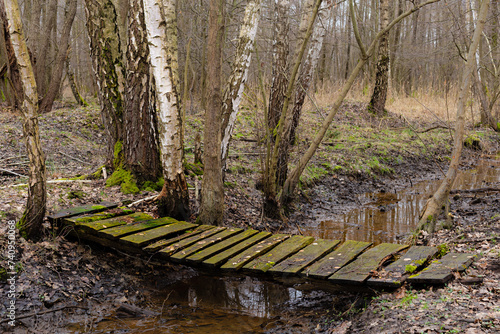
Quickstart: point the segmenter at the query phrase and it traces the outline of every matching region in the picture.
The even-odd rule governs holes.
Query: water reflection
[[[317,217],[316,221],[311,222],[307,228],[303,229],[304,234],[322,238],[345,240],[349,239],[374,242],[376,244],[384,242],[396,242],[409,233],[415,228],[419,216],[428,198],[437,188],[440,184],[440,180],[421,182],[398,193],[367,193],[357,197],[363,206],[346,214],[334,218],[324,215]],[[473,170],[460,171],[452,189],[471,189],[485,187],[491,184],[500,182],[500,161],[487,159],[479,160],[477,168]]]

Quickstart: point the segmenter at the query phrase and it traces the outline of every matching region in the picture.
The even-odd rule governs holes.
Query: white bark
[[[173,39],[167,35],[167,21],[171,21],[173,16],[175,16],[175,0],[143,0],[144,7],[145,19],[152,71],[155,81],[158,106],[158,128],[162,163],[165,179],[175,180],[176,176],[182,173],[182,163],[181,122],[179,106],[172,63],[176,64],[177,54],[172,51],[177,49],[171,46]]]
[[[229,142],[232,135],[235,123],[242,97],[244,86],[247,79],[249,66],[251,61],[251,56],[260,17],[261,0],[251,0],[246,7],[244,20],[240,31],[236,57],[232,67],[232,72],[228,80],[223,96],[222,117],[222,131],[223,135],[221,145],[221,154],[224,169],[226,159],[228,154]]]

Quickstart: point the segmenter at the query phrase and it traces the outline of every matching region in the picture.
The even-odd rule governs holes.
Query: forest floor
[[[225,180],[225,225],[301,234],[318,215],[339,216],[362,206],[358,196],[368,192],[375,193],[399,192],[421,181],[440,179],[449,161],[452,142],[450,129],[434,126],[443,124],[424,117],[413,117],[392,113],[380,119],[367,113],[361,103],[350,102],[343,105],[319,150],[304,173],[287,224],[263,218],[260,186],[263,146],[262,116],[250,109],[243,110],[239,117]],[[405,286],[393,292],[370,292],[320,293],[286,305],[277,306],[276,316],[254,320],[240,332],[299,333],[492,333],[500,330],[500,249],[498,242],[500,231],[500,191],[453,195],[450,205],[453,227],[431,235],[418,235],[418,244],[435,245],[446,244],[450,250],[480,254],[479,258],[468,271],[443,287],[431,288]],[[98,327],[100,323],[112,319],[117,333],[153,333],[168,332],[163,326],[167,321],[180,321],[195,312],[164,301],[155,307],[150,300],[159,290],[156,282],[173,283],[198,275],[195,270],[179,266],[163,266],[98,247],[81,244],[51,231],[47,223],[47,235],[43,242],[32,244],[17,236],[17,326],[12,328],[5,320],[7,286],[5,273],[0,272],[1,306],[0,331],[20,333],[99,333],[116,332]],[[151,191],[123,195],[119,187],[106,187],[104,180],[68,180],[97,171],[105,163],[105,135],[100,125],[98,106],[82,108],[64,107],[40,117],[42,143],[46,154],[48,180],[61,180],[48,185],[48,213],[64,208],[103,201],[129,203],[153,195]],[[0,236],[6,236],[8,220],[19,220],[27,198],[26,178],[12,174],[27,175],[28,167],[22,136],[22,126],[20,116],[5,109],[0,114]],[[469,127],[462,163],[464,169],[474,168],[479,158],[499,161],[500,137],[490,130]],[[306,149],[328,108],[308,112],[301,124],[291,158],[291,166]],[[186,151],[188,161],[192,161],[195,134],[202,131],[202,114],[190,114],[188,118]],[[187,170],[193,220],[199,207],[194,190],[201,185],[201,177],[192,166]],[[0,237],[0,267],[6,268],[7,237]],[[153,203],[144,202],[133,208],[156,214]],[[133,326],[126,320],[131,318],[141,320]],[[483,187],[500,188],[498,181]],[[207,332],[229,332],[208,327]]]

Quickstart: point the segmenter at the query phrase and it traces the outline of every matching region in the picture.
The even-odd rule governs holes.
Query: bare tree
[[[203,161],[205,166],[204,171],[200,212],[197,220],[201,223],[215,225],[221,225],[223,222],[224,204],[224,195],[222,175],[221,146],[221,111],[222,105],[221,82],[221,58],[224,33],[224,0],[210,0],[207,57],[207,105],[205,118],[204,141],[204,152]]]
[[[467,61],[464,67],[459,95],[457,105],[457,120],[454,138],[454,143],[450,165],[445,177],[439,187],[433,195],[427,202],[418,224],[417,229],[432,232],[436,230],[437,217],[442,211],[442,207],[447,200],[458,171],[459,163],[463,145],[466,102],[469,91],[469,87],[476,62],[475,56],[487,16],[490,0],[483,0],[481,6],[480,11],[478,15],[476,27],[467,57]]]
[[[42,225],[46,209],[46,179],[45,156],[42,149],[40,139],[40,134],[38,124],[38,99],[36,83],[24,35],[19,7],[17,0],[5,0],[7,18],[9,25],[9,30],[10,40],[16,60],[21,80],[20,84],[23,89],[16,93],[20,98],[21,105],[20,108],[23,118],[23,132],[28,156],[30,161],[28,191],[28,198],[25,211],[18,225],[21,235],[30,239],[38,239],[41,235]]]

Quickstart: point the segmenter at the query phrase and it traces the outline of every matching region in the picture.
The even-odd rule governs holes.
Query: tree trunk
[[[37,84],[38,93],[39,97],[43,97],[46,91],[47,77],[47,63],[49,51],[51,33],[55,25],[57,13],[57,0],[48,0],[47,4],[45,4],[45,15],[44,26],[40,28],[41,34],[38,34],[37,47],[37,52],[34,59],[34,72]]]
[[[59,93],[65,61],[67,58],[67,53],[69,45],[69,39],[77,8],[77,0],[66,0],[65,16],[65,20],[62,28],[61,37],[58,44],[58,49],[49,85],[46,93],[41,100],[39,110],[42,114],[51,111],[54,101]]]
[[[379,31],[375,38],[370,45],[364,57],[361,57],[349,78],[343,86],[338,97],[335,101],[330,112],[325,119],[320,129],[316,135],[307,151],[300,159],[297,165],[287,178],[283,187],[280,198],[280,202],[284,204],[289,200],[295,189],[299,181],[300,176],[319,146],[325,134],[333,120],[343,101],[350,89],[359,73],[368,60],[370,55],[374,52],[376,44],[383,34],[404,18],[417,11],[422,7],[440,1],[438,0],[429,0],[426,2],[415,6],[395,19],[388,25],[386,29]]]
[[[0,101],[5,101],[10,106],[18,109],[20,102],[16,92],[22,91],[22,87],[19,86],[21,82],[13,49],[10,39],[9,29],[3,2],[0,0],[0,94]],[[14,83],[17,83],[19,87],[13,87]]]
[[[222,225],[223,221],[224,205],[224,194],[222,176],[222,166],[220,150],[221,144],[221,110],[222,106],[221,83],[221,65],[222,47],[225,27],[224,20],[224,0],[210,0],[209,19],[207,54],[207,106],[205,119],[204,142],[205,147],[203,160],[204,164],[204,172],[202,188],[202,195],[200,211],[198,222],[205,224],[218,225]]]
[[[157,142],[155,114],[155,95],[151,85],[148,43],[145,24],[142,0],[130,0],[130,8],[128,22],[128,38],[127,49],[126,78],[127,85],[124,104],[123,127],[124,143],[123,147],[124,161],[124,168],[133,174],[137,183],[142,184],[146,181],[156,182],[161,176],[161,165]]]
[[[373,93],[370,101],[368,107],[371,112],[379,116],[384,115],[388,89],[388,75],[390,62],[389,51],[389,31],[380,38],[378,52],[378,59],[376,67],[375,83]],[[389,23],[389,13],[390,5],[389,0],[380,0],[380,9],[381,15],[380,26],[380,30],[383,30]]]
[[[299,74],[295,88],[295,98],[292,111],[286,121],[284,135],[279,149],[278,166],[278,175],[277,179],[278,185],[282,186],[286,180],[288,169],[289,146],[295,141],[296,130],[298,126],[306,96],[311,84],[314,73],[317,67],[321,50],[323,46],[323,42],[327,31],[327,22],[331,17],[333,6],[333,0],[323,0],[321,7],[318,13],[317,21],[314,26],[308,52],[304,61],[301,65]]]
[[[98,89],[102,120],[108,136],[108,160],[107,164],[111,167],[117,168],[123,162],[123,154],[121,150],[123,146],[123,119],[124,103],[123,99],[124,85],[123,66],[121,52],[120,39],[118,35],[117,18],[116,10],[111,0],[85,0],[87,16],[87,27],[90,39],[91,55],[94,70],[97,80],[99,89]]]
[[[417,230],[424,230],[428,232],[433,232],[436,230],[437,216],[442,212],[442,208],[447,200],[458,170],[460,158],[463,146],[466,102],[469,90],[470,81],[475,67],[475,55],[486,19],[489,5],[489,0],[483,0],[478,17],[476,27],[467,57],[467,61],[462,75],[461,84],[457,106],[457,123],[454,136],[454,145],[452,153],[452,157],[448,171],[439,188],[428,201],[418,224]]]
[[[12,45],[17,62],[21,80],[22,91],[18,92],[22,99],[21,112],[23,116],[23,129],[26,147],[30,162],[29,171],[28,198],[25,211],[18,225],[21,235],[26,238],[35,240],[41,238],[41,231],[46,209],[46,180],[45,157],[41,145],[38,124],[38,100],[36,83],[27,47],[25,41],[19,8],[17,0],[5,0],[10,37]]]
[[[158,207],[160,216],[168,216],[184,220],[188,219],[190,215],[189,204],[189,196],[182,163],[181,122],[181,116],[178,98],[178,80],[176,80],[177,54],[177,47],[175,0],[143,0],[145,20],[152,72],[155,82],[156,97],[159,111],[157,118],[157,123],[160,147],[160,154],[165,182],[162,191],[158,197]]]
[[[254,48],[254,43],[260,17],[260,0],[250,0],[246,6],[244,19],[240,31],[236,55],[235,60],[232,66],[232,71],[223,94],[221,137],[222,135],[221,152],[221,158],[222,168],[225,169],[226,165],[226,161],[228,154],[229,144],[233,131],[240,104],[242,99],[244,86],[247,80],[249,66],[251,61],[251,55]]]
[[[80,95],[73,70],[71,69],[69,57],[68,57],[65,62],[66,66],[66,70],[68,77],[68,79],[72,93],[75,99],[75,100],[79,106],[88,106],[88,104],[82,96]]]

